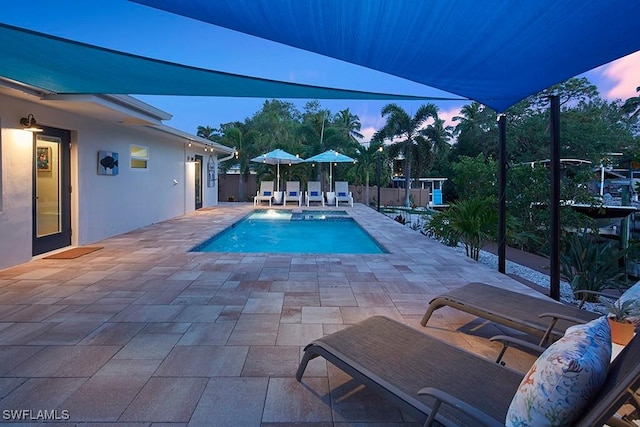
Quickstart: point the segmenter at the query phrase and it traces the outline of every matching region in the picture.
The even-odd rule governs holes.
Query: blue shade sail
[[[500,112],[522,99],[550,86],[636,51],[640,49],[640,1],[636,0],[428,0],[219,0],[213,1],[191,0],[132,0],[138,3],[381,71],[473,99]]]
[[[271,98],[398,100],[440,100],[446,98],[375,93],[331,88],[283,82],[192,67],[115,51],[15,27],[0,23],[0,76],[50,92],[61,94],[129,94],[246,97]]]

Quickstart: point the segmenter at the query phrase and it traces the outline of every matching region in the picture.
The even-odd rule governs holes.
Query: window
[[[131,169],[148,169],[149,151],[147,147],[140,146],[134,145],[130,145],[130,165]]]

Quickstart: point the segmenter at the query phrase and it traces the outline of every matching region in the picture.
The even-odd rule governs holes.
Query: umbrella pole
[[[332,190],[332,162],[329,162],[330,166],[330,170],[329,185],[329,192],[333,191]]]
[[[279,188],[280,182],[280,170],[279,168],[280,164],[278,161],[277,166],[277,180],[276,191],[280,192]]]

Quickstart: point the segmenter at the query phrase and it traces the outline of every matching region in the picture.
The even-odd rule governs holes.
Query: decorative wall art
[[[215,186],[216,176],[216,165],[215,161],[211,155],[210,154],[207,164],[207,187],[211,188]]]
[[[51,171],[51,147],[41,146],[36,147],[36,169],[39,171]]]
[[[118,157],[119,157],[117,152],[103,151],[98,151],[98,175],[118,175]]]

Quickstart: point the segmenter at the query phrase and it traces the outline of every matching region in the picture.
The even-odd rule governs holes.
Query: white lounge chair
[[[307,207],[309,207],[309,202],[320,202],[324,208],[324,200],[323,195],[321,189],[321,183],[317,181],[309,181],[307,185],[307,191],[305,195]]]
[[[300,190],[300,185],[299,181],[286,181],[286,190],[284,196],[284,206],[289,202],[297,202],[299,206],[302,206],[302,194]]]
[[[353,197],[351,193],[348,188],[348,182],[340,181],[335,181],[335,193],[336,207],[339,206],[339,202],[347,202],[353,208]]]
[[[272,203],[272,199],[274,195],[274,181],[262,181],[260,185],[260,189],[254,198],[254,205],[259,204],[257,202],[268,201],[270,207]]]

